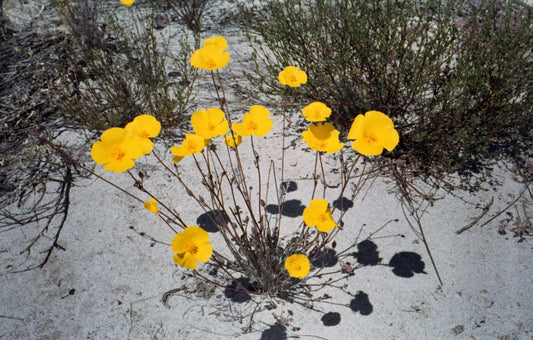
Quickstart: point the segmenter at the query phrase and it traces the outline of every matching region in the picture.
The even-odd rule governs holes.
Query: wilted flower
[[[310,202],[309,207],[304,208],[303,217],[304,221],[307,226],[311,227],[316,226],[317,230],[324,232],[328,232],[332,230],[337,227],[337,223],[333,220],[332,213],[329,207],[327,200],[323,199],[314,199]]]
[[[345,145],[339,142],[339,131],[335,130],[334,126],[329,123],[321,123],[319,124],[314,124],[309,126],[308,130],[302,132],[303,139],[302,140],[307,143],[309,148],[313,150],[326,152],[331,153],[339,151]]]
[[[120,0],[121,3],[127,7],[129,7],[136,1],[134,0]]]
[[[253,134],[260,137],[268,133],[271,129],[273,125],[273,120],[268,118],[270,114],[268,110],[264,107],[259,105],[251,106],[249,113],[245,114],[243,118],[242,123],[232,123],[232,129],[236,134],[244,137],[248,137]]]
[[[160,132],[161,128],[160,122],[156,120],[156,118],[150,115],[139,115],[131,122],[126,125],[125,130],[131,135],[140,139],[143,146],[143,153],[147,154],[151,152],[153,148],[153,142],[149,138],[157,137]]]
[[[197,261],[204,262],[208,261],[212,254],[212,245],[209,241],[209,236],[207,232],[198,226],[189,226],[181,233],[176,234],[171,243],[171,249],[175,254],[173,258],[176,263],[181,266],[190,269],[197,269]]]
[[[304,277],[309,273],[310,269],[310,261],[305,255],[301,254],[295,254],[288,257],[285,262],[285,267],[288,271],[291,277],[300,278],[300,279]]]
[[[193,66],[197,68],[208,70],[213,70],[225,67],[230,59],[230,53],[224,52],[227,47],[227,41],[222,37],[212,37],[214,38],[209,38],[204,41],[204,47],[195,51],[192,55],[190,61]]]
[[[306,118],[307,121],[314,122],[325,121],[327,117],[331,116],[331,109],[322,102],[314,102],[302,109],[302,113]]]
[[[399,142],[399,133],[394,129],[394,125],[391,119],[386,115],[378,111],[370,111],[361,116],[361,114],[356,117],[347,136],[348,139],[354,139],[352,146],[357,152],[368,156],[381,154],[384,148],[391,152]]]
[[[140,139],[132,136],[124,129],[116,127],[104,131],[101,136],[101,141],[98,141],[93,144],[91,152],[91,156],[97,164],[104,164],[104,170],[108,171],[121,172],[132,168],[135,164],[133,160],[143,156],[144,147]]]
[[[300,70],[294,66],[287,66],[284,70],[279,73],[278,78],[282,85],[287,85],[291,87],[298,87],[302,84],[305,84],[307,81],[307,76],[305,72]]]
[[[224,140],[224,143],[230,147],[235,148],[242,143],[242,136],[236,134],[230,135],[232,134],[228,135],[227,135]]]
[[[173,162],[177,163],[184,157],[190,155],[194,153],[197,154],[201,152],[208,143],[210,141],[198,135],[194,134],[187,134],[185,139],[180,146],[172,146],[171,151],[175,156]]]
[[[217,108],[211,108],[207,110],[201,110],[194,113],[191,117],[191,123],[194,130],[197,134],[206,139],[208,139],[223,135],[227,133],[229,129],[229,126],[223,111]]]
[[[158,214],[159,210],[157,206],[157,202],[155,198],[151,198],[150,201],[145,201],[144,203],[144,207],[151,212],[155,214]]]

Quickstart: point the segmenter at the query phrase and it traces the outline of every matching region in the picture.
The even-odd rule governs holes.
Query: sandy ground
[[[428,338],[529,339],[533,336],[533,305],[531,281],[531,239],[520,243],[508,233],[505,237],[497,234],[497,221],[482,227],[476,226],[460,235],[454,233],[481,212],[457,198],[448,196],[436,202],[423,217],[428,240],[444,283],[440,286],[423,245],[407,224],[394,194],[389,192],[393,187],[381,180],[376,181],[348,212],[345,218],[346,226],[338,238],[339,249],[351,243],[369,240],[377,247],[372,251],[382,261],[355,270],[354,276],[340,282],[348,293],[332,288],[325,288],[315,293],[315,298],[328,294],[333,297],[326,303],[314,303],[315,311],[274,299],[277,307],[271,311],[260,308],[253,313],[258,305],[265,306],[270,299],[258,297],[245,303],[233,302],[225,296],[224,289],[205,286],[174,264],[169,246],[141,237],[140,232],[168,244],[173,235],[160,220],[123,194],[100,181],[90,179],[77,181],[71,197],[71,210],[59,242],[64,251],[57,250],[43,269],[1,275],[0,335],[7,339],[101,339],[114,338],[148,339],[284,339],[291,336],[313,339],[420,339]],[[193,224],[201,214],[200,210],[185,198],[183,190],[159,170],[149,170],[150,156],[138,166],[149,174],[147,186],[160,193],[160,198],[183,213],[182,217]],[[494,196],[495,202],[483,222],[503,207],[506,194],[520,192],[521,185],[511,180],[509,174],[501,173],[502,187],[465,197],[472,202],[487,202]],[[303,205],[309,196],[310,181],[304,178],[296,165],[288,168],[287,178],[296,181],[298,189],[290,193],[288,199],[299,200]],[[411,261],[412,277],[399,276],[390,265],[393,257],[408,252],[416,258]],[[20,231],[1,234],[1,249],[8,249],[12,243],[27,241]],[[292,318],[284,331],[275,336],[276,319],[273,314]],[[109,178],[135,192],[125,174],[104,174]],[[222,249],[225,244],[216,231],[210,235],[215,248]],[[169,297],[166,306],[161,300],[165,292],[180,287],[189,287]],[[335,315],[326,313],[339,313],[340,321],[336,326],[327,326],[328,315],[334,319]],[[304,151],[295,151],[300,163],[306,163]],[[364,262],[363,258],[352,257],[343,261]],[[298,221],[300,217],[285,217],[288,223]],[[193,165],[184,162],[181,166],[184,172]]]
[[[505,236],[497,234],[500,217],[483,227],[479,226],[507,205],[509,193],[516,195],[523,190],[523,185],[515,181],[513,174],[500,165],[494,170],[493,181],[500,183],[473,194],[462,193],[458,197],[437,191],[438,199],[423,217],[424,230],[444,284],[440,286],[424,246],[407,223],[395,194],[394,185],[381,177],[360,195],[345,216],[346,227],[339,235],[337,249],[365,241],[351,252],[370,256],[350,256],[343,261],[366,264],[354,271],[354,275],[337,283],[344,290],[328,287],[313,293],[313,310],[276,299],[257,297],[250,301],[236,302],[226,296],[224,289],[207,286],[174,264],[169,244],[173,234],[159,219],[123,193],[94,178],[77,180],[71,194],[70,212],[59,239],[60,249],[55,250],[44,268],[17,273],[13,271],[37,260],[41,254],[35,252],[28,258],[16,255],[30,241],[36,226],[0,232],[0,338],[12,339],[340,339],[533,339],[533,295],[531,257],[531,237],[520,243],[509,230]],[[138,162],[136,169],[147,173],[146,184],[158,197],[180,212],[185,221],[195,225],[202,212],[175,181],[158,166],[151,155]],[[313,156],[299,140],[299,132],[291,129],[287,141],[296,143],[288,150],[286,179],[296,182],[296,190],[287,194],[297,211],[310,200]],[[239,61],[245,59],[249,49],[235,27],[229,26],[207,33],[206,37],[221,34],[228,38],[233,64],[228,65],[227,72],[237,74],[242,71]],[[279,162],[281,118],[274,107],[275,124],[271,133],[257,144],[264,165],[270,158]],[[96,172],[143,197],[133,186],[126,174],[105,173],[97,167]],[[493,197],[494,203],[476,226],[458,236],[455,231],[469,224]],[[190,184],[195,180],[193,163],[186,158],[179,166]],[[168,162],[172,158],[167,146],[160,140],[155,148]],[[215,249],[224,249],[222,237],[215,231],[210,234]],[[301,216],[283,216],[288,228],[301,222]],[[408,264],[401,268],[391,266],[399,259]],[[334,158],[325,163],[330,168],[339,167]],[[167,296],[166,303],[162,299],[165,293],[177,288],[182,289]],[[316,302],[324,293],[332,297],[325,302]],[[212,93],[208,92],[200,104],[206,106]],[[327,197],[335,197],[339,189],[331,188]],[[251,159],[249,155],[245,162],[252,171]],[[248,154],[249,146],[243,145],[242,154]],[[281,319],[286,320],[285,327],[278,326]],[[269,311],[265,306],[273,303],[275,307]],[[238,101],[239,97],[230,95],[228,99]],[[529,199],[529,216],[533,216]]]

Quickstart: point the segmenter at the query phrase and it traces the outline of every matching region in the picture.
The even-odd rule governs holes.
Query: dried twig
[[[456,231],[456,234],[460,234],[465,231],[471,228],[476,224],[478,223],[480,219],[484,217],[488,212],[494,201],[494,197],[492,197],[490,202],[484,207],[482,213],[469,224],[466,226]]]
[[[525,189],[523,189],[517,197],[504,208],[494,215],[488,220],[484,223],[479,226],[482,227],[486,225],[491,222],[511,207],[521,198],[525,191]],[[455,232],[457,233],[455,234],[459,234],[469,229],[474,226],[477,222],[485,213],[479,218],[472,224],[472,223],[465,227]]]

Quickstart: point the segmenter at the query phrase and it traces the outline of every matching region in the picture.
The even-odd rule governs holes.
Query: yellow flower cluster
[[[193,154],[199,154],[210,142],[212,138],[225,135],[224,143],[230,147],[235,148],[242,143],[242,137],[249,137],[253,135],[260,137],[266,135],[271,129],[273,125],[273,120],[269,119],[270,113],[265,107],[258,105],[250,107],[250,111],[243,116],[242,122],[233,123],[231,127],[232,132],[228,134],[229,130],[229,125],[223,110],[216,108],[212,108],[195,112],[191,117],[191,124],[195,134],[187,134],[185,139],[180,146],[174,146],[170,149],[174,156],[172,160],[176,163],[182,160],[186,156]],[[229,53],[223,52],[227,47],[227,43],[225,39],[221,37],[214,37],[205,40],[202,49],[196,50],[191,58],[191,64],[196,67],[204,69],[214,69],[225,66],[229,60]],[[227,54],[227,57],[221,57],[220,53]],[[208,59],[214,62],[210,65]]]
[[[171,151],[174,155],[173,161],[176,163],[180,161],[186,156],[193,154],[199,154],[209,143],[212,138],[224,135],[229,132],[229,126],[223,111],[217,108],[212,108],[206,111],[201,110],[194,113],[191,117],[191,124],[196,134],[187,134],[185,139],[180,146],[172,146]],[[268,110],[263,106],[255,105],[250,108],[250,112],[246,113],[243,117],[242,122],[237,122],[232,124],[231,128],[233,132],[225,136],[224,143],[230,147],[235,148],[242,143],[242,137],[249,137],[253,135],[259,137],[263,136],[269,132],[273,125],[273,120],[268,118],[270,114]]]
[[[204,47],[195,51],[192,55],[190,61],[192,66],[196,68],[207,70],[214,70],[225,67],[228,63],[230,59],[230,54],[224,51],[227,49],[227,44],[226,40],[222,37],[215,37],[204,40]]]
[[[347,139],[353,139],[352,148],[361,154],[368,156],[378,155],[382,153],[384,148],[391,152],[399,142],[399,136],[391,119],[383,113],[376,111],[370,111],[363,115],[358,115],[355,119],[348,134]],[[327,105],[321,102],[313,102],[302,109],[302,113],[306,120],[313,123],[302,134],[302,140],[307,143],[309,148],[320,152],[332,153],[341,150],[344,144],[339,141],[339,133],[332,124],[324,121],[331,115],[332,111]],[[337,227],[328,203],[325,199],[314,199],[304,210],[303,215],[304,223],[310,227],[316,227],[319,232],[329,232]],[[285,262],[285,266],[291,277],[302,278],[309,273],[309,262],[305,255],[299,254],[290,256]],[[297,87],[307,82],[307,74],[294,66],[288,66],[278,74],[279,83],[293,87]]]
[[[139,158],[151,152],[153,147],[153,142],[149,139],[156,137],[159,133],[161,129],[161,125],[153,116],[147,115],[142,115],[137,117],[124,128],[113,127],[103,132],[99,140],[92,145],[91,154],[94,161],[98,164],[103,164],[106,171],[122,172],[131,168],[135,165],[134,160]]]
[[[363,115],[359,115],[355,118],[348,135],[346,139],[353,139],[352,148],[361,154],[368,156],[380,155],[384,149],[391,151],[396,147],[399,142],[399,134],[394,128],[394,124],[388,116],[378,111],[370,111]],[[309,126],[308,130],[302,132],[303,141],[307,143],[309,148],[313,150],[330,153],[336,152],[342,149],[344,144],[339,142],[339,133],[331,123],[316,123]],[[324,122],[331,114],[332,110],[325,104],[321,102],[314,102],[302,109],[302,113],[308,122]],[[293,87],[297,87],[307,82],[307,77],[305,73],[294,66],[287,66],[284,70],[279,73],[278,78],[281,84]]]
[[[197,111],[191,115],[191,125],[194,132],[186,135],[180,146],[172,146],[173,161],[177,163],[187,156],[201,153],[213,138],[224,136],[224,142],[228,147],[237,148],[242,142],[243,137],[260,137],[265,135],[273,128],[273,121],[270,117],[270,112],[263,106],[255,105],[243,117],[241,121],[233,123],[230,128],[225,112],[218,108]],[[160,134],[161,124],[151,115],[142,115],[137,117],[123,128],[114,127],[103,132],[99,140],[92,145],[91,155],[97,164],[103,164],[105,170],[120,172],[127,170],[135,165],[134,160],[153,151],[152,139]],[[352,148],[361,154],[369,156],[382,154],[384,148],[391,152],[399,142],[399,136],[391,119],[386,115],[377,111],[370,111],[356,117],[347,136],[352,141]],[[333,112],[325,103],[314,101],[302,109],[303,116],[311,123],[307,130],[302,132],[302,139],[310,149],[320,152],[332,153],[341,150],[345,145],[339,141],[339,133],[332,124],[326,121]],[[171,244],[175,262],[180,266],[190,269],[197,269],[198,261],[204,262],[208,261],[213,252],[208,233],[200,227],[188,226],[180,233],[176,234]],[[222,37],[214,37],[205,40],[202,48],[195,51],[189,60],[194,67],[207,70],[214,70],[225,67],[231,58],[226,51],[228,42]],[[303,212],[304,223],[309,227],[316,227],[318,232],[328,233],[338,227],[327,200],[319,198],[311,200]],[[302,279],[308,275],[311,268],[310,262],[305,254],[294,254],[285,259],[285,267],[291,277]],[[288,66],[278,74],[279,83],[291,87],[298,87],[307,82],[307,74],[295,66]],[[153,197],[144,203],[144,208],[155,214],[159,214],[157,200]],[[131,6],[135,0],[119,0],[126,6]]]

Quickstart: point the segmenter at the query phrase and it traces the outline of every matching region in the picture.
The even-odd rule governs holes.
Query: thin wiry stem
[[[441,278],[437,267],[433,257],[421,222],[421,218],[419,214],[417,209],[414,207],[412,194],[409,190],[409,186],[405,182],[405,180],[400,173],[397,167],[392,167],[393,173],[394,174],[399,191],[401,199],[402,207],[405,206],[410,214],[413,218],[416,224],[417,235],[422,241],[424,245],[436,274],[439,282],[442,287],[443,283]],[[405,212],[405,210],[403,210],[407,221],[415,231],[415,227],[411,225],[409,218]]]

